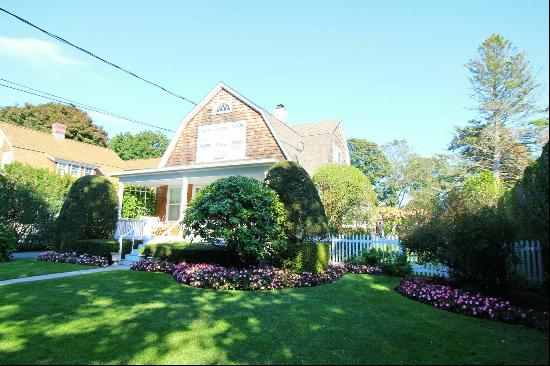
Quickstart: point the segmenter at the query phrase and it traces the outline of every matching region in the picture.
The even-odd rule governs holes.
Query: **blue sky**
[[[492,33],[500,33],[526,52],[541,85],[541,106],[548,103],[548,1],[279,1],[275,2],[215,1],[27,1],[1,0],[0,5],[40,26],[197,102],[221,80],[267,110],[282,102],[288,108],[290,122],[295,123],[337,118],[342,119],[347,137],[366,138],[381,144],[394,139],[407,139],[415,151],[424,155],[445,151],[455,126],[464,124],[472,117],[465,63],[476,54],[477,46]],[[174,129],[192,106],[124,74],[54,40],[0,12],[0,77],[11,80],[120,114]],[[107,129],[111,135],[124,130],[139,131],[141,126],[92,113],[93,120]],[[0,88],[0,105],[44,102],[39,98]]]

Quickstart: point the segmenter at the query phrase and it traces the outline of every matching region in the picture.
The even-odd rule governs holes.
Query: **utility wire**
[[[173,130],[167,129],[153,124],[140,121],[133,118],[128,117],[114,113],[106,111],[102,109],[95,107],[69,99],[26,86],[1,78],[0,77],[0,81],[6,82],[23,88],[28,89],[28,90],[21,89],[17,87],[4,84],[0,82],[0,86],[25,93],[47,99],[64,104],[71,104],[80,108],[91,111],[96,112],[130,122],[170,132],[174,132]]]
[[[1,11],[36,29],[49,36],[59,41],[77,49],[82,52],[128,74],[140,80],[156,87],[171,95],[181,99],[190,103],[194,105],[198,105],[195,102],[176,93],[171,91],[160,85],[156,83],[146,79],[124,68],[97,55],[90,51],[76,45],[67,40],[44,29],[36,25],[25,19],[14,14],[3,8],[0,8],[0,12]]]

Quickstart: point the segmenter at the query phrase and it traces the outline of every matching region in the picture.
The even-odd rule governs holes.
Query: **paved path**
[[[115,265],[108,267],[104,268],[84,270],[51,274],[30,277],[0,281],[0,286],[3,285],[15,284],[19,283],[32,282],[45,280],[59,278],[76,276],[96,273],[116,271],[125,270],[129,270],[131,266],[125,265]]]

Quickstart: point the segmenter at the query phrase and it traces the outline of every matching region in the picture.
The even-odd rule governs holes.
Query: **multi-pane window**
[[[95,175],[95,168],[93,167],[83,165],[76,163],[76,164],[69,162],[61,161],[56,162],[56,168],[57,174],[62,175],[70,174],[70,175],[75,177],[79,177],[83,175]]]
[[[180,187],[170,187],[168,191],[167,217],[167,221],[176,221],[180,219],[181,204],[181,200],[182,188]]]
[[[221,114],[231,112],[231,107],[229,103],[230,102],[223,101],[216,104],[212,111],[212,114]]]
[[[213,125],[200,126],[198,130],[197,145],[197,161],[205,162],[223,160],[237,160],[245,158],[246,138],[246,125],[241,122],[231,122]]]
[[[72,165],[71,164],[71,169],[70,171],[72,176],[79,177],[80,175],[80,166]]]
[[[65,175],[67,172],[68,165],[66,163],[58,162],[57,165],[57,174],[61,175]]]

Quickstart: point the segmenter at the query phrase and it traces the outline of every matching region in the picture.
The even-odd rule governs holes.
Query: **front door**
[[[180,219],[181,207],[181,199],[182,187],[168,187],[167,211],[167,222],[175,222]]]

